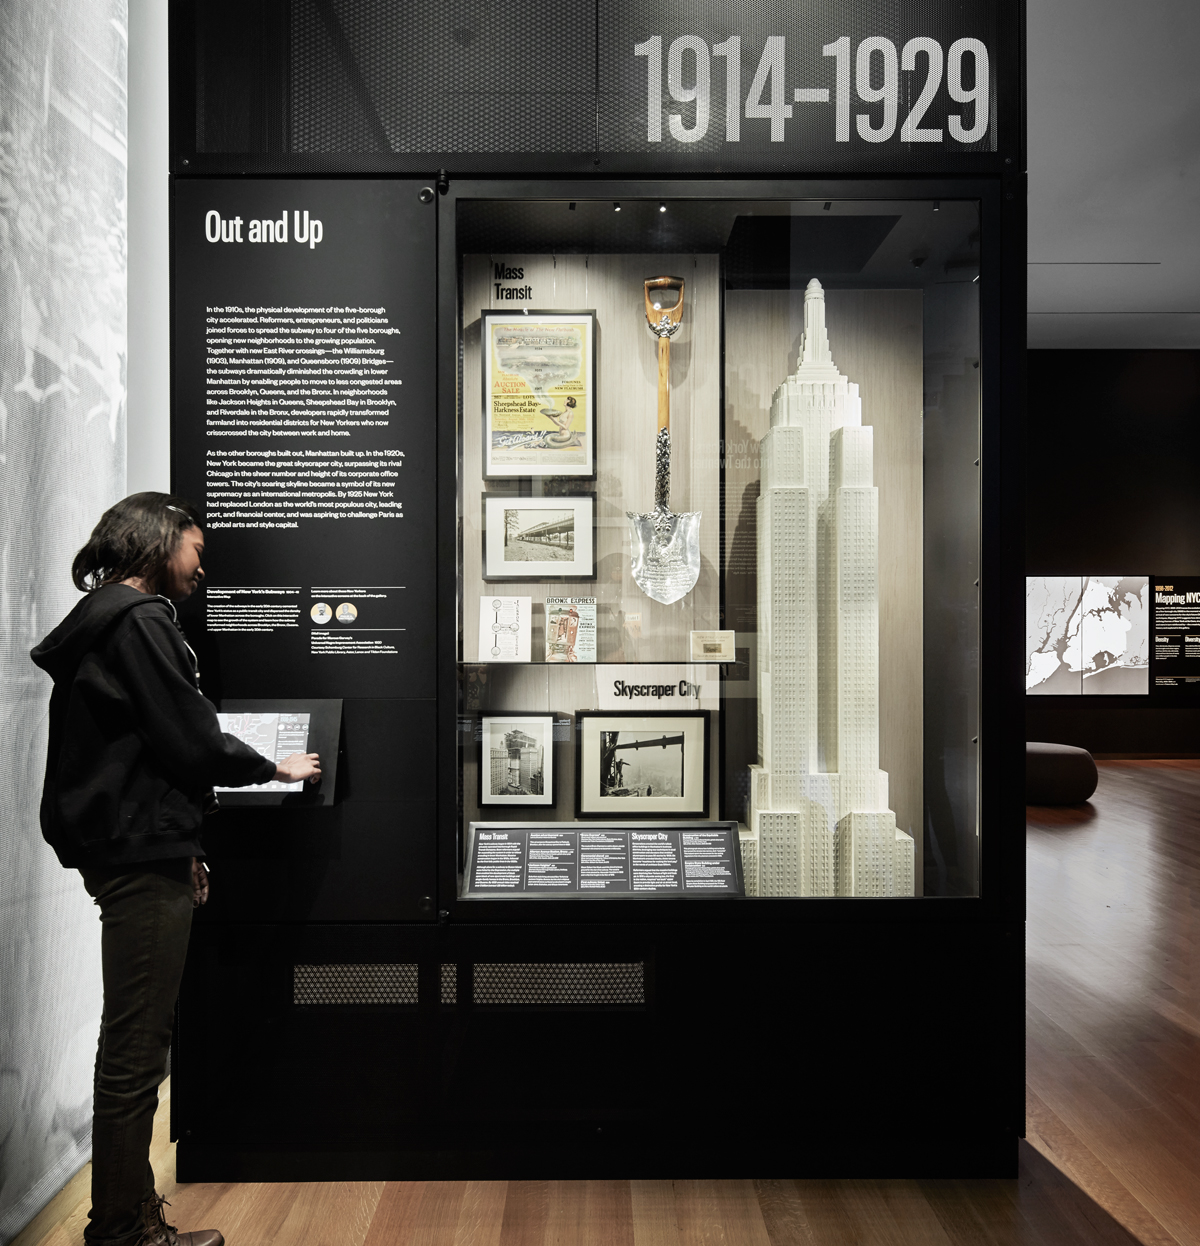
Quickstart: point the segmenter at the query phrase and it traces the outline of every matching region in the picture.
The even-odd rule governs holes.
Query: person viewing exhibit
[[[221,729],[215,708],[200,692],[198,664],[178,622],[174,603],[188,598],[203,581],[201,514],[187,501],[164,493],[144,492],[129,496],[106,511],[72,564],[72,579],[84,597],[30,655],[54,680],[49,713],[49,743],[41,810],[41,831],[65,868],[77,869],[100,911],[104,1001],[94,1079],[92,1205],[84,1240],[97,1246],[220,1246],[224,1239],[215,1229],[179,1234],[165,1222],[149,1159],[152,1126],[171,1041],[173,1012],[184,966],[193,910],[208,899],[208,875],[201,838],[203,816],[217,807],[213,787],[241,787],[274,781],[318,783],[322,774],[317,753],[295,753],[276,763]]]

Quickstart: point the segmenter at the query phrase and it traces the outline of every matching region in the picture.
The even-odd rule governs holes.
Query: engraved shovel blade
[[[684,597],[697,584],[700,568],[699,539],[700,512],[673,513],[664,508],[646,514],[627,512],[631,527],[631,570],[636,583],[646,596],[663,604],[670,604]]]

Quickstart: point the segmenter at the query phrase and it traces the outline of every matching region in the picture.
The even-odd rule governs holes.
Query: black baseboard
[[[1068,744],[1084,748],[1093,754],[1150,757],[1184,757],[1200,755],[1200,707],[1158,707],[1145,704],[1114,704],[1111,698],[1047,697],[1026,698],[1026,740]]]
[[[563,1148],[549,1139],[542,1148],[527,1150],[408,1149],[234,1150],[180,1142],[175,1161],[180,1182],[404,1181],[423,1180],[820,1179],[1016,1178],[1019,1140],[1015,1135],[974,1137],[955,1134],[936,1139],[917,1139],[909,1135],[868,1140],[861,1135],[839,1139],[822,1138],[805,1147],[784,1141],[797,1125],[780,1121],[777,1140],[766,1139],[755,1145],[685,1144],[635,1148],[609,1147],[601,1140],[578,1148]]]

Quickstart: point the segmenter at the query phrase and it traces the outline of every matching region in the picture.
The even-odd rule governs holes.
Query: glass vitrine
[[[633,892],[630,842],[615,833],[639,827],[643,871],[669,868],[652,837],[682,826],[700,847],[692,856],[698,892],[722,893],[720,853],[702,837],[705,824],[732,824],[746,897],[960,897],[978,894],[981,211],[977,199],[804,196],[736,199],[659,193],[603,198],[460,197],[454,219],[458,290],[457,832],[461,867],[481,826],[543,828],[518,862],[501,839],[488,856],[498,896],[519,867],[522,895],[555,895],[567,876],[565,831],[576,834],[573,892],[592,897]],[[682,894],[687,880],[671,874],[673,888],[645,886],[648,895]]]

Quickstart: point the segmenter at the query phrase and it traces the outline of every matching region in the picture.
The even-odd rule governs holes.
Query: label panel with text
[[[202,614],[205,647],[215,655],[226,695],[433,696],[435,545],[435,210],[420,200],[418,182],[243,181],[178,181],[175,186],[172,459],[174,490],[202,506],[206,521],[206,587],[186,620],[192,629]]]

